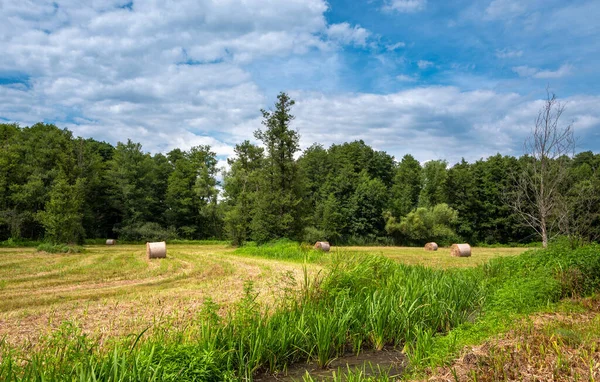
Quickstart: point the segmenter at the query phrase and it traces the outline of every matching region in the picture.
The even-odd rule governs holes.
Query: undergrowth
[[[29,354],[0,345],[0,379],[9,381],[28,380],[181,381],[189,380],[208,381],[252,380],[257,374],[281,372],[294,363],[312,361],[325,368],[333,359],[349,352],[358,353],[365,349],[402,348],[410,361],[409,375],[445,362],[466,344],[478,341],[510,324],[511,317],[542,309],[565,297],[588,294],[600,288],[600,247],[591,246],[572,251],[563,247],[528,252],[521,256],[501,258],[474,269],[435,270],[421,266],[402,265],[380,256],[351,254],[339,252],[329,254],[328,271],[311,279],[306,275],[299,288],[287,288],[276,305],[269,310],[257,303],[257,295],[251,283],[246,284],[244,296],[225,318],[217,316],[219,306],[210,300],[205,303],[191,332],[161,332],[145,339],[142,332],[137,338],[116,344],[108,351],[100,351],[90,339],[73,327],[65,327],[41,349]],[[248,246],[237,250],[239,254],[291,260],[306,259],[313,251],[292,243],[281,242],[274,245],[261,247]],[[352,380],[361,381],[385,379],[370,379],[355,373]],[[317,251],[314,256],[325,256]]]
[[[318,262],[331,255],[315,249],[310,244],[302,244],[292,241],[286,239],[282,239],[269,243],[261,245],[252,242],[248,243],[243,246],[236,249],[234,253],[240,255],[261,257],[271,259],[299,262]]]
[[[58,244],[42,243],[37,246],[37,252],[56,253],[79,253],[84,252],[85,249],[81,246],[73,245]]]

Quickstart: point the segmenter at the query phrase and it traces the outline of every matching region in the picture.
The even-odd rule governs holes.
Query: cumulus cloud
[[[420,11],[426,8],[427,0],[389,0],[384,4],[383,9],[385,11],[393,11],[403,13],[410,13]]]
[[[342,23],[329,25],[326,33],[330,40],[341,42],[343,44],[351,44],[363,47],[367,45],[367,40],[370,36],[370,32],[364,28],[357,26],[352,27],[349,23],[346,22]]]
[[[550,70],[542,70],[535,68],[527,66],[521,66],[513,67],[512,70],[520,76],[523,77],[530,77],[542,79],[559,78],[564,77],[570,74],[572,70],[572,66],[568,64],[564,64],[554,71]]]
[[[399,158],[409,151],[420,160],[443,158],[457,162],[462,155],[471,160],[499,152],[516,154],[524,133],[530,126],[541,104],[514,93],[460,89],[491,86],[472,81],[461,87],[421,87],[398,92],[393,91],[418,81],[418,76],[386,74],[395,87],[390,94],[374,93],[366,86],[359,92],[338,86],[356,73],[342,68],[344,46],[369,46],[375,38],[366,28],[345,22],[329,25],[324,15],[329,5],[323,0],[237,0],[209,1],[181,0],[176,7],[154,0],[135,2],[129,7],[126,0],[111,0],[99,2],[25,0],[2,2],[0,30],[0,118],[25,124],[48,121],[73,130],[75,134],[116,143],[130,138],[143,144],[146,151],[161,152],[203,144],[211,145],[223,165],[226,157],[232,155],[234,144],[253,137],[253,131],[261,127],[260,109],[269,107],[274,99],[274,89],[287,89],[298,102],[292,112],[297,116],[293,126],[300,130],[303,148],[315,142],[328,144],[360,139]],[[598,97],[574,96],[568,99],[566,118],[575,122],[575,128],[590,132],[599,127]],[[568,64],[553,71],[517,65],[513,70],[523,77],[554,78],[568,74],[573,70]],[[407,12],[425,9],[425,0],[388,1],[391,11]],[[382,56],[403,47],[403,42],[381,47],[376,53]],[[497,50],[498,57],[517,58],[521,51]],[[401,72],[400,61],[390,61],[390,73]],[[415,63],[421,69],[432,68],[433,62],[422,60]],[[292,89],[320,89],[317,93]],[[403,58],[409,65],[415,59]]]
[[[323,0],[259,0],[254,1],[236,0],[200,2],[192,0],[183,0],[172,6],[156,1],[133,2],[118,0],[82,3],[74,0],[4,1],[0,7],[4,22],[0,24],[0,49],[3,53],[0,62],[0,73],[16,73],[22,78],[0,86],[0,115],[3,119],[28,124],[44,120],[72,129],[75,133],[115,142],[130,138],[143,143],[145,148],[154,151],[166,151],[176,147],[186,148],[196,144],[210,144],[219,155],[228,156],[239,135],[238,127],[260,115],[259,111],[266,104],[263,92],[256,84],[248,69],[253,63],[271,60],[290,60],[310,54],[329,54],[322,62],[330,61],[332,51],[343,45],[365,46],[371,33],[364,28],[346,23],[327,25],[324,15],[329,5]]]
[[[530,100],[515,93],[504,94],[492,91],[462,91],[455,87],[423,87],[385,95],[371,94],[352,94],[333,97],[317,93],[299,93],[293,94],[297,101],[295,111],[296,119],[294,123],[301,133],[303,148],[317,141],[325,145],[360,139],[380,150],[384,150],[399,159],[408,152],[419,160],[446,159],[455,164],[462,158],[472,161],[499,153],[520,156],[523,140],[530,132],[538,111],[543,104],[543,100]],[[564,99],[567,106],[562,122],[567,123],[573,120],[576,133],[584,137],[600,126],[600,111],[593,106],[600,101],[600,97],[582,96]]]

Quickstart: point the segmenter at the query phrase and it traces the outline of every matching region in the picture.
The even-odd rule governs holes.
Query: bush
[[[287,239],[283,239],[261,245],[257,245],[255,242],[250,242],[243,246],[236,249],[235,254],[255,256],[274,259],[293,261],[300,261],[315,262],[321,259],[326,255],[324,252],[315,250],[309,245],[302,245],[296,242]]]
[[[303,241],[312,244],[316,243],[318,241],[328,241],[331,239],[326,236],[326,232],[315,227],[306,227],[304,230]]]
[[[11,248],[20,247],[36,247],[42,243],[39,241],[34,241],[22,239],[16,239],[10,238],[6,240],[1,242],[0,243],[0,247],[7,247]]]
[[[165,241],[173,239],[177,239],[177,234],[175,230],[171,228],[167,229],[154,222],[147,222],[145,223],[139,223],[126,226],[115,230],[119,235],[119,239],[127,241]]]
[[[37,252],[56,253],[80,253],[84,251],[84,248],[80,246],[57,244],[43,243],[37,246]]]

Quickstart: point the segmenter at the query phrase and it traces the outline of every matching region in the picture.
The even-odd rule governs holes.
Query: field
[[[268,303],[277,292],[280,279],[290,271],[300,280],[302,274],[302,263],[234,254],[234,249],[224,245],[194,245],[176,244],[168,246],[168,258],[160,261],[145,259],[145,245],[88,246],[82,254],[49,254],[30,248],[0,248],[0,337],[13,344],[34,343],[42,336],[57,328],[66,320],[77,323],[84,331],[101,339],[135,333],[150,325],[166,324],[181,327],[189,324],[204,301],[209,297],[225,309],[242,296],[244,281],[252,280],[262,302]],[[398,262],[438,267],[461,267],[474,266],[495,257],[523,253],[523,248],[475,248],[472,258],[452,258],[447,249],[442,248],[437,252],[425,252],[420,248],[378,247],[345,247],[331,251],[365,252],[389,257]],[[321,267],[317,264],[309,264],[312,273]]]
[[[419,248],[381,247],[340,247],[326,254],[287,241],[268,246],[236,249],[223,245],[169,244],[167,260],[146,260],[144,245],[87,246],[81,254],[50,254],[30,248],[0,248],[0,380],[40,379],[53,380],[66,373],[77,379],[122,380],[220,380],[224,374],[231,380],[282,380],[283,369],[306,381],[341,375],[346,360],[366,359],[402,372],[406,377],[421,378],[424,373],[441,380],[458,371],[466,380],[471,371],[461,357],[454,365],[447,363],[461,350],[481,343],[499,333],[508,333],[518,321],[537,311],[553,312],[554,304],[564,297],[586,295],[599,289],[600,259],[597,246],[575,251],[562,248],[524,253],[527,248],[473,248],[472,258],[452,258],[447,247],[431,253]],[[583,340],[590,361],[597,355],[594,336]],[[368,380],[365,371],[348,371],[355,381]],[[596,309],[587,309],[586,322],[595,322]],[[480,375],[495,375],[500,370],[479,368]],[[395,380],[384,371],[375,380]],[[551,347],[553,342],[540,336],[539,342]],[[326,367],[342,367],[333,375]],[[500,345],[490,342],[486,347],[495,349]],[[597,306],[597,298],[587,305]],[[313,369],[312,376],[302,374]]]

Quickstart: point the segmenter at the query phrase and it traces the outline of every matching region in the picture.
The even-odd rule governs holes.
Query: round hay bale
[[[320,242],[316,242],[314,246],[314,249],[320,250],[325,252],[329,252],[330,250],[330,244],[327,242],[322,242],[318,241]]]
[[[166,246],[166,242],[162,241],[164,242],[147,242],[146,245],[146,252],[149,259],[158,258],[166,258],[166,252],[167,254]]]
[[[107,239],[106,241],[106,245],[116,245],[116,240],[114,239]]]
[[[434,242],[429,242],[428,244],[427,242],[424,248],[424,249],[428,251],[437,251],[438,249],[438,244]]]
[[[457,257],[470,257],[471,255],[471,248],[469,244],[453,244],[451,247],[451,255]]]

